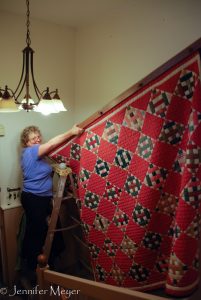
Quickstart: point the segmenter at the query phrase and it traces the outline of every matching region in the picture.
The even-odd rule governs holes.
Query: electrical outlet
[[[19,201],[20,197],[20,188],[7,188],[7,205],[9,205],[13,204],[18,201]]]
[[[13,198],[12,192],[8,192],[7,195],[7,205],[11,205]]]

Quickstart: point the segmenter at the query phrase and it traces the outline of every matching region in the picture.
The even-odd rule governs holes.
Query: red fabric
[[[68,162],[72,169],[77,183],[77,189],[81,204],[81,217],[85,230],[85,236],[89,246],[96,280],[115,285],[141,290],[147,290],[164,287],[169,294],[177,296],[186,296],[198,286],[199,236],[201,189],[200,181],[201,177],[201,89],[199,76],[200,64],[199,55],[196,53],[173,68],[136,93],[130,96],[90,125],[82,136],[70,141],[49,155],[56,160],[63,160]]]

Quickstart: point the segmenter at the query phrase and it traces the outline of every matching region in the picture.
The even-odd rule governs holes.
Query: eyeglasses
[[[36,135],[30,138],[29,139],[30,142],[35,142],[39,140],[41,140],[41,135]]]

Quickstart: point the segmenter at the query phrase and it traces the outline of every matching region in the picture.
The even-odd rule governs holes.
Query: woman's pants
[[[35,270],[37,266],[37,256],[42,253],[42,248],[43,248],[48,228],[47,219],[51,212],[51,202],[52,198],[51,196],[45,197],[40,196],[29,193],[23,191],[21,195],[21,202],[25,212],[26,218],[26,224],[25,235],[23,240],[22,249],[22,259],[26,261],[27,267],[31,270]]]

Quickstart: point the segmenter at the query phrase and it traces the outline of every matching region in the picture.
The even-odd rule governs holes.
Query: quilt
[[[72,169],[78,195],[81,206],[81,218],[86,241],[89,247],[95,279],[101,282],[142,291],[164,288],[169,295],[184,296],[190,293],[198,286],[199,278],[199,254],[201,183],[201,96],[200,73],[200,58],[198,52],[190,56],[141,89],[124,100],[88,126],[82,135],[71,140],[54,150],[49,156],[58,162],[67,162]]]

